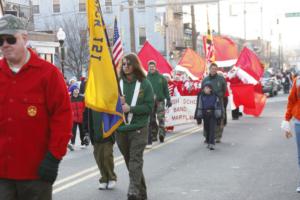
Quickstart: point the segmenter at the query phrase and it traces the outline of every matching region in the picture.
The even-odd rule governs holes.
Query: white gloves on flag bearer
[[[285,130],[285,135],[287,139],[288,139],[293,136],[291,132],[290,124],[289,121],[283,120],[281,124],[281,128],[284,132]]]

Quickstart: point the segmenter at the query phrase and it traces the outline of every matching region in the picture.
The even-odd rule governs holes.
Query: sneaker
[[[107,185],[109,184],[105,183],[100,183],[99,186],[99,190],[106,190],[107,189]]]
[[[88,147],[85,145],[81,145],[80,148],[82,149],[86,149]]]
[[[221,139],[216,139],[216,143],[221,143]]]
[[[147,146],[146,144],[146,149],[152,149],[152,144],[148,144]]]
[[[107,185],[107,189],[111,190],[115,188],[116,184],[116,181],[114,180],[110,180],[112,181],[109,181]]]
[[[67,146],[70,151],[74,151],[74,145],[72,144],[68,144],[68,146]]]
[[[164,143],[164,136],[160,135],[159,138],[160,142],[163,143]]]
[[[299,185],[296,189],[296,192],[299,193],[300,193],[300,187]]]
[[[209,149],[210,150],[215,150],[215,148],[213,144],[210,144]]]

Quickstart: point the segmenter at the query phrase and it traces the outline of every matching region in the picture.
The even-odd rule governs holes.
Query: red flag
[[[249,115],[253,115],[254,116],[259,117],[264,109],[266,101],[267,98],[265,94],[263,94],[255,92],[255,99],[254,97],[255,103],[255,108],[250,108],[244,107],[244,113]]]
[[[236,66],[241,68],[255,79],[258,81],[259,81],[262,76],[264,72],[264,68],[258,57],[252,51],[246,47],[245,46],[241,53],[236,64]]]
[[[230,85],[232,91],[234,104],[237,106],[235,107],[241,106],[241,105],[248,108],[255,108],[255,96],[254,85],[248,84],[232,84],[234,85]]]
[[[179,65],[185,68],[186,68],[187,71],[186,71],[189,76],[194,80],[198,79],[202,79],[205,72],[205,62],[201,57],[201,56],[196,53],[196,52],[189,48],[187,48],[184,53],[181,59],[178,64]]]
[[[227,67],[231,66],[235,64],[239,55],[238,49],[236,44],[229,38],[224,36],[215,36],[213,37],[214,51],[215,61],[218,66],[221,67]],[[207,36],[204,36],[203,40],[204,44],[204,48],[205,50],[207,49],[206,45],[207,47]]]
[[[144,44],[144,45],[138,54],[138,56],[145,70],[148,71],[148,63],[150,60],[154,60],[157,64],[157,69],[161,74],[166,73],[171,74],[172,68],[172,67],[158,51],[147,41]]]

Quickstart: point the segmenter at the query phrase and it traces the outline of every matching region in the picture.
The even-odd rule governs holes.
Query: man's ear
[[[23,33],[22,36],[23,39],[25,44],[27,44],[27,43],[29,39],[28,34],[27,33]]]

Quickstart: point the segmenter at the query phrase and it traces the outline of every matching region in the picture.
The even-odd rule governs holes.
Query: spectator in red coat
[[[84,147],[88,145],[88,143],[86,143],[86,135],[83,130],[83,114],[85,109],[84,98],[83,96],[79,95],[79,88],[77,87],[76,86],[72,92],[71,101],[71,105],[73,117],[73,125],[72,132],[71,145],[69,145],[69,149],[72,150],[74,150],[75,140],[76,139],[77,127],[79,128],[81,144],[81,147]]]
[[[28,34],[22,21],[17,17],[10,15],[4,15],[0,20],[0,47],[3,57],[0,61],[0,161],[0,200],[31,200],[35,199],[44,200],[52,200],[52,185],[56,179],[58,172],[59,163],[67,150],[67,145],[71,135],[72,119],[70,100],[65,84],[64,78],[58,68],[51,64],[43,60],[31,50],[26,48],[28,40]]]

